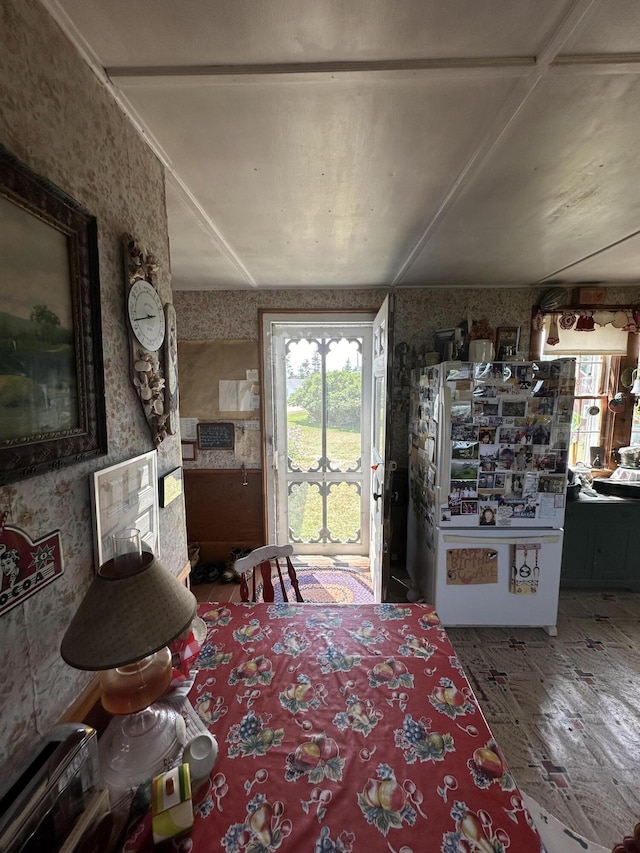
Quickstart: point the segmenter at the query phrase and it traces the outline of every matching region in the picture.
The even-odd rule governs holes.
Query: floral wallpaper
[[[395,288],[395,342],[408,344],[407,370],[421,362],[421,354],[433,350],[435,330],[453,327],[469,317],[475,322],[485,318],[494,329],[500,326],[521,326],[520,351],[528,353],[531,309],[547,287],[502,289],[487,287],[451,289],[425,288]],[[378,310],[387,292],[381,289],[319,290],[224,291],[204,292],[177,291],[174,295],[179,338],[196,340],[209,339],[257,339],[259,331],[259,309],[309,311],[318,310]],[[396,369],[396,380],[391,402],[393,409],[393,456],[401,468],[407,464],[408,442],[408,373],[403,378]],[[231,453],[201,450],[196,461],[185,463],[185,467],[206,468],[240,468],[240,463]],[[613,304],[627,303],[640,298],[640,287],[609,286],[607,290],[607,301]]]
[[[163,168],[38,0],[4,0],[0,5],[0,86],[3,104],[0,114],[0,140],[17,158],[64,190],[97,217],[109,455],[0,488],[0,512],[9,511],[8,523],[24,529],[34,540],[59,528],[64,556],[64,574],[0,618],[0,767],[5,780],[38,737],[45,734],[78,696],[92,674],[73,670],[62,661],[59,652],[61,638],[93,576],[93,534],[90,500],[90,479],[93,472],[147,451],[154,446],[130,377],[129,350],[124,310],[125,298],[121,237],[130,232],[153,252],[159,260],[159,291],[164,303],[171,298]],[[162,562],[176,574],[188,562],[183,501],[180,497],[160,512]],[[180,441],[178,434],[163,441],[158,453],[158,473],[163,475],[181,464]]]
[[[81,691],[91,675],[73,670],[59,658],[60,640],[95,571],[89,482],[92,472],[152,449],[151,437],[131,381],[124,309],[124,285],[121,239],[126,232],[136,236],[159,260],[159,291],[164,302],[171,299],[163,168],[38,0],[2,0],[0,7],[0,85],[2,92],[0,140],[16,157],[66,191],[98,218],[102,321],[109,453],[105,457],[0,488],[0,511],[9,511],[9,523],[24,529],[34,539],[59,528],[62,540],[65,574],[0,618],[0,709],[0,767],[6,780],[38,736],[46,734]],[[174,293],[180,337],[187,339],[258,338],[258,309],[355,309],[377,311],[386,293],[384,289],[295,290]],[[527,349],[530,308],[542,289],[424,289],[397,289],[396,339],[419,351],[431,349],[434,329],[452,326],[470,314],[474,319],[486,316],[493,325],[521,325],[521,349]],[[183,498],[161,511],[161,559],[176,573],[188,560]],[[394,453],[400,463],[406,450],[406,413],[401,393],[391,398],[394,409]],[[179,435],[166,439],[159,448],[158,473],[163,475],[181,464]],[[609,288],[609,302],[628,302],[640,296],[640,288]],[[213,467],[234,463],[213,453],[186,465]]]

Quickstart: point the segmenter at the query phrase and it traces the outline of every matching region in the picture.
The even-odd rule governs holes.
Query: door
[[[391,477],[396,466],[391,460],[391,430],[392,408],[389,396],[393,365],[393,320],[394,298],[392,294],[387,296],[374,321],[373,328],[372,400],[373,406],[371,450],[371,463],[370,542],[369,552],[371,573],[376,601],[385,600],[390,571],[390,511]]]
[[[324,315],[264,314],[262,323],[265,409],[265,493],[267,497],[267,526],[269,541],[281,544],[292,543],[297,555],[368,555],[369,541],[372,328],[372,314]]]

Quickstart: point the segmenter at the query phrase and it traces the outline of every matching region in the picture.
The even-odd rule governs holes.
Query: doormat
[[[374,603],[371,579],[369,573],[360,569],[344,568],[337,570],[318,567],[296,567],[300,591],[305,602],[315,603],[362,604]],[[276,573],[272,578],[275,602],[283,601],[282,593]],[[295,596],[284,568],[285,587],[290,601],[295,601]],[[257,584],[257,598],[262,601],[262,583]],[[249,581],[250,590],[253,589]]]

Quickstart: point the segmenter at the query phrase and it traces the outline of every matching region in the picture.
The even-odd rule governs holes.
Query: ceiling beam
[[[536,87],[548,71],[549,67],[558,55],[563,45],[570,37],[591,9],[600,0],[577,0],[552,35],[536,59],[535,67],[516,85],[509,98],[505,101],[484,137],[476,147],[444,196],[423,232],[400,266],[391,282],[392,286],[397,286],[425,248],[430,238],[469,183],[479,172],[492,154]]]

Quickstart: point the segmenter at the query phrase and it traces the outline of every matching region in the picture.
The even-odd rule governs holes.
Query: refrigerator
[[[555,636],[561,566],[570,432],[573,409],[575,359],[558,359],[551,361],[474,363],[450,362],[414,369],[411,375],[407,568],[414,594],[433,604],[444,626],[538,626]]]

